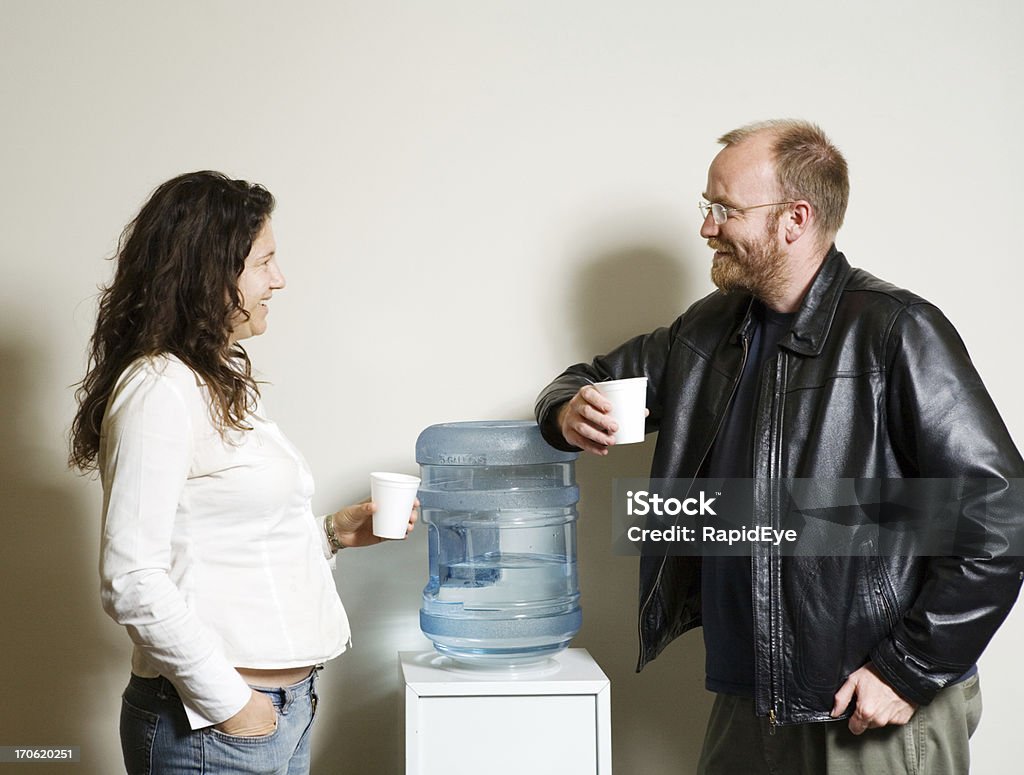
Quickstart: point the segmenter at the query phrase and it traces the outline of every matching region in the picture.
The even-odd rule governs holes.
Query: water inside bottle
[[[443,601],[461,601],[466,610],[491,607],[495,604],[510,605],[523,604],[542,605],[546,602],[560,603],[565,595],[575,594],[574,579],[576,574],[575,563],[562,556],[534,554],[491,552],[450,565],[441,566],[437,599]]]

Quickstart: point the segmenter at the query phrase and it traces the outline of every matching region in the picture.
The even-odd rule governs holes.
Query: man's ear
[[[804,235],[809,232],[814,222],[814,212],[810,203],[804,200],[799,200],[790,205],[788,217],[784,219],[785,237],[788,244],[794,243]]]

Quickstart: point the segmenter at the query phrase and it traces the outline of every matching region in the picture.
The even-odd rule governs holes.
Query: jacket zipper
[[[776,579],[779,575],[778,566],[781,561],[780,550],[773,546],[769,551],[768,561],[769,579],[769,661],[771,672],[769,679],[769,714],[770,734],[774,734],[778,721],[777,713],[778,705],[777,684],[782,673],[781,666],[781,650],[776,649],[776,639],[779,635],[777,620],[780,614],[781,589],[777,588]],[[772,427],[770,435],[771,448],[769,454],[769,485],[770,501],[768,505],[769,522],[772,528],[780,527],[777,510],[779,472],[777,446],[782,436],[782,421],[784,386],[786,371],[785,353],[780,352],[777,359],[772,411]]]
[[[712,448],[733,400],[744,370],[748,355],[749,347],[749,341],[746,334],[740,334],[743,350],[740,368],[736,378],[733,383],[729,398],[719,418],[710,442],[702,456],[696,470],[698,475]],[[642,624],[645,612],[659,586],[668,555],[663,558],[654,582],[648,595],[641,606],[637,622],[641,660],[646,652]],[[696,474],[691,484],[696,480]]]

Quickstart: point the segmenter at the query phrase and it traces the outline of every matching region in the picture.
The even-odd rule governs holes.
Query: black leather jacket
[[[869,660],[902,696],[922,705],[973,665],[1014,604],[1024,575],[1020,487],[1024,464],[953,326],[933,304],[852,267],[832,248],[780,345],[780,355],[763,369],[754,430],[755,517],[759,524],[778,524],[770,482],[791,477],[833,479],[957,478],[988,481],[986,497],[962,499],[959,517],[987,532],[986,550],[969,558],[914,556],[914,549],[850,556],[781,557],[776,549],[754,549],[752,580],[755,621],[755,697],[757,712],[780,724],[828,720],[835,692],[851,672]],[[691,478],[700,476],[742,370],[752,323],[749,296],[715,292],[697,302],[670,326],[636,338],[591,363],[572,366],[542,392],[536,406],[537,419],[549,444],[570,450],[556,423],[557,409],[589,381],[648,376],[648,431],[659,430],[651,478]],[[643,557],[640,563],[639,670],[683,632],[701,624],[701,574],[699,557]]]

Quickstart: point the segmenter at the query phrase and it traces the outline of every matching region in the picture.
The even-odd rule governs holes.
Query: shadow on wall
[[[572,646],[586,647],[612,681],[613,769],[623,772],[686,774],[695,770],[712,697],[704,689],[704,652],[699,630],[682,636],[639,675],[634,672],[638,653],[638,559],[612,554],[611,500],[613,478],[648,476],[656,437],[652,435],[642,444],[613,448],[607,457],[581,456],[576,469],[581,491],[578,553],[584,624]],[[579,264],[583,267],[575,285],[579,290],[575,305],[579,318],[576,330],[580,361],[605,352],[635,336],[669,324],[695,299],[686,287],[685,259],[654,246],[638,245],[611,250]]]
[[[651,245],[631,245],[617,247],[580,261],[581,270],[573,285],[575,291],[572,301],[578,320],[575,330],[574,351],[583,361],[605,352],[635,336],[669,324],[695,299],[685,286],[688,274],[684,260],[666,249]]]
[[[105,626],[98,593],[97,569],[98,517],[84,508],[62,460],[55,460],[49,438],[45,446],[34,433],[33,385],[47,356],[45,349],[26,342],[0,341],[0,403],[6,410],[0,445],[0,470],[3,484],[0,499],[5,523],[0,552],[3,582],[0,592],[0,651],[2,655],[4,700],[0,707],[0,745],[80,746],[82,762],[73,768],[82,775],[107,775],[121,768],[117,734],[118,695],[107,697],[111,670],[119,669],[126,683],[129,667],[125,650],[112,646],[116,628]],[[57,765],[36,764],[32,772],[66,771]]]

